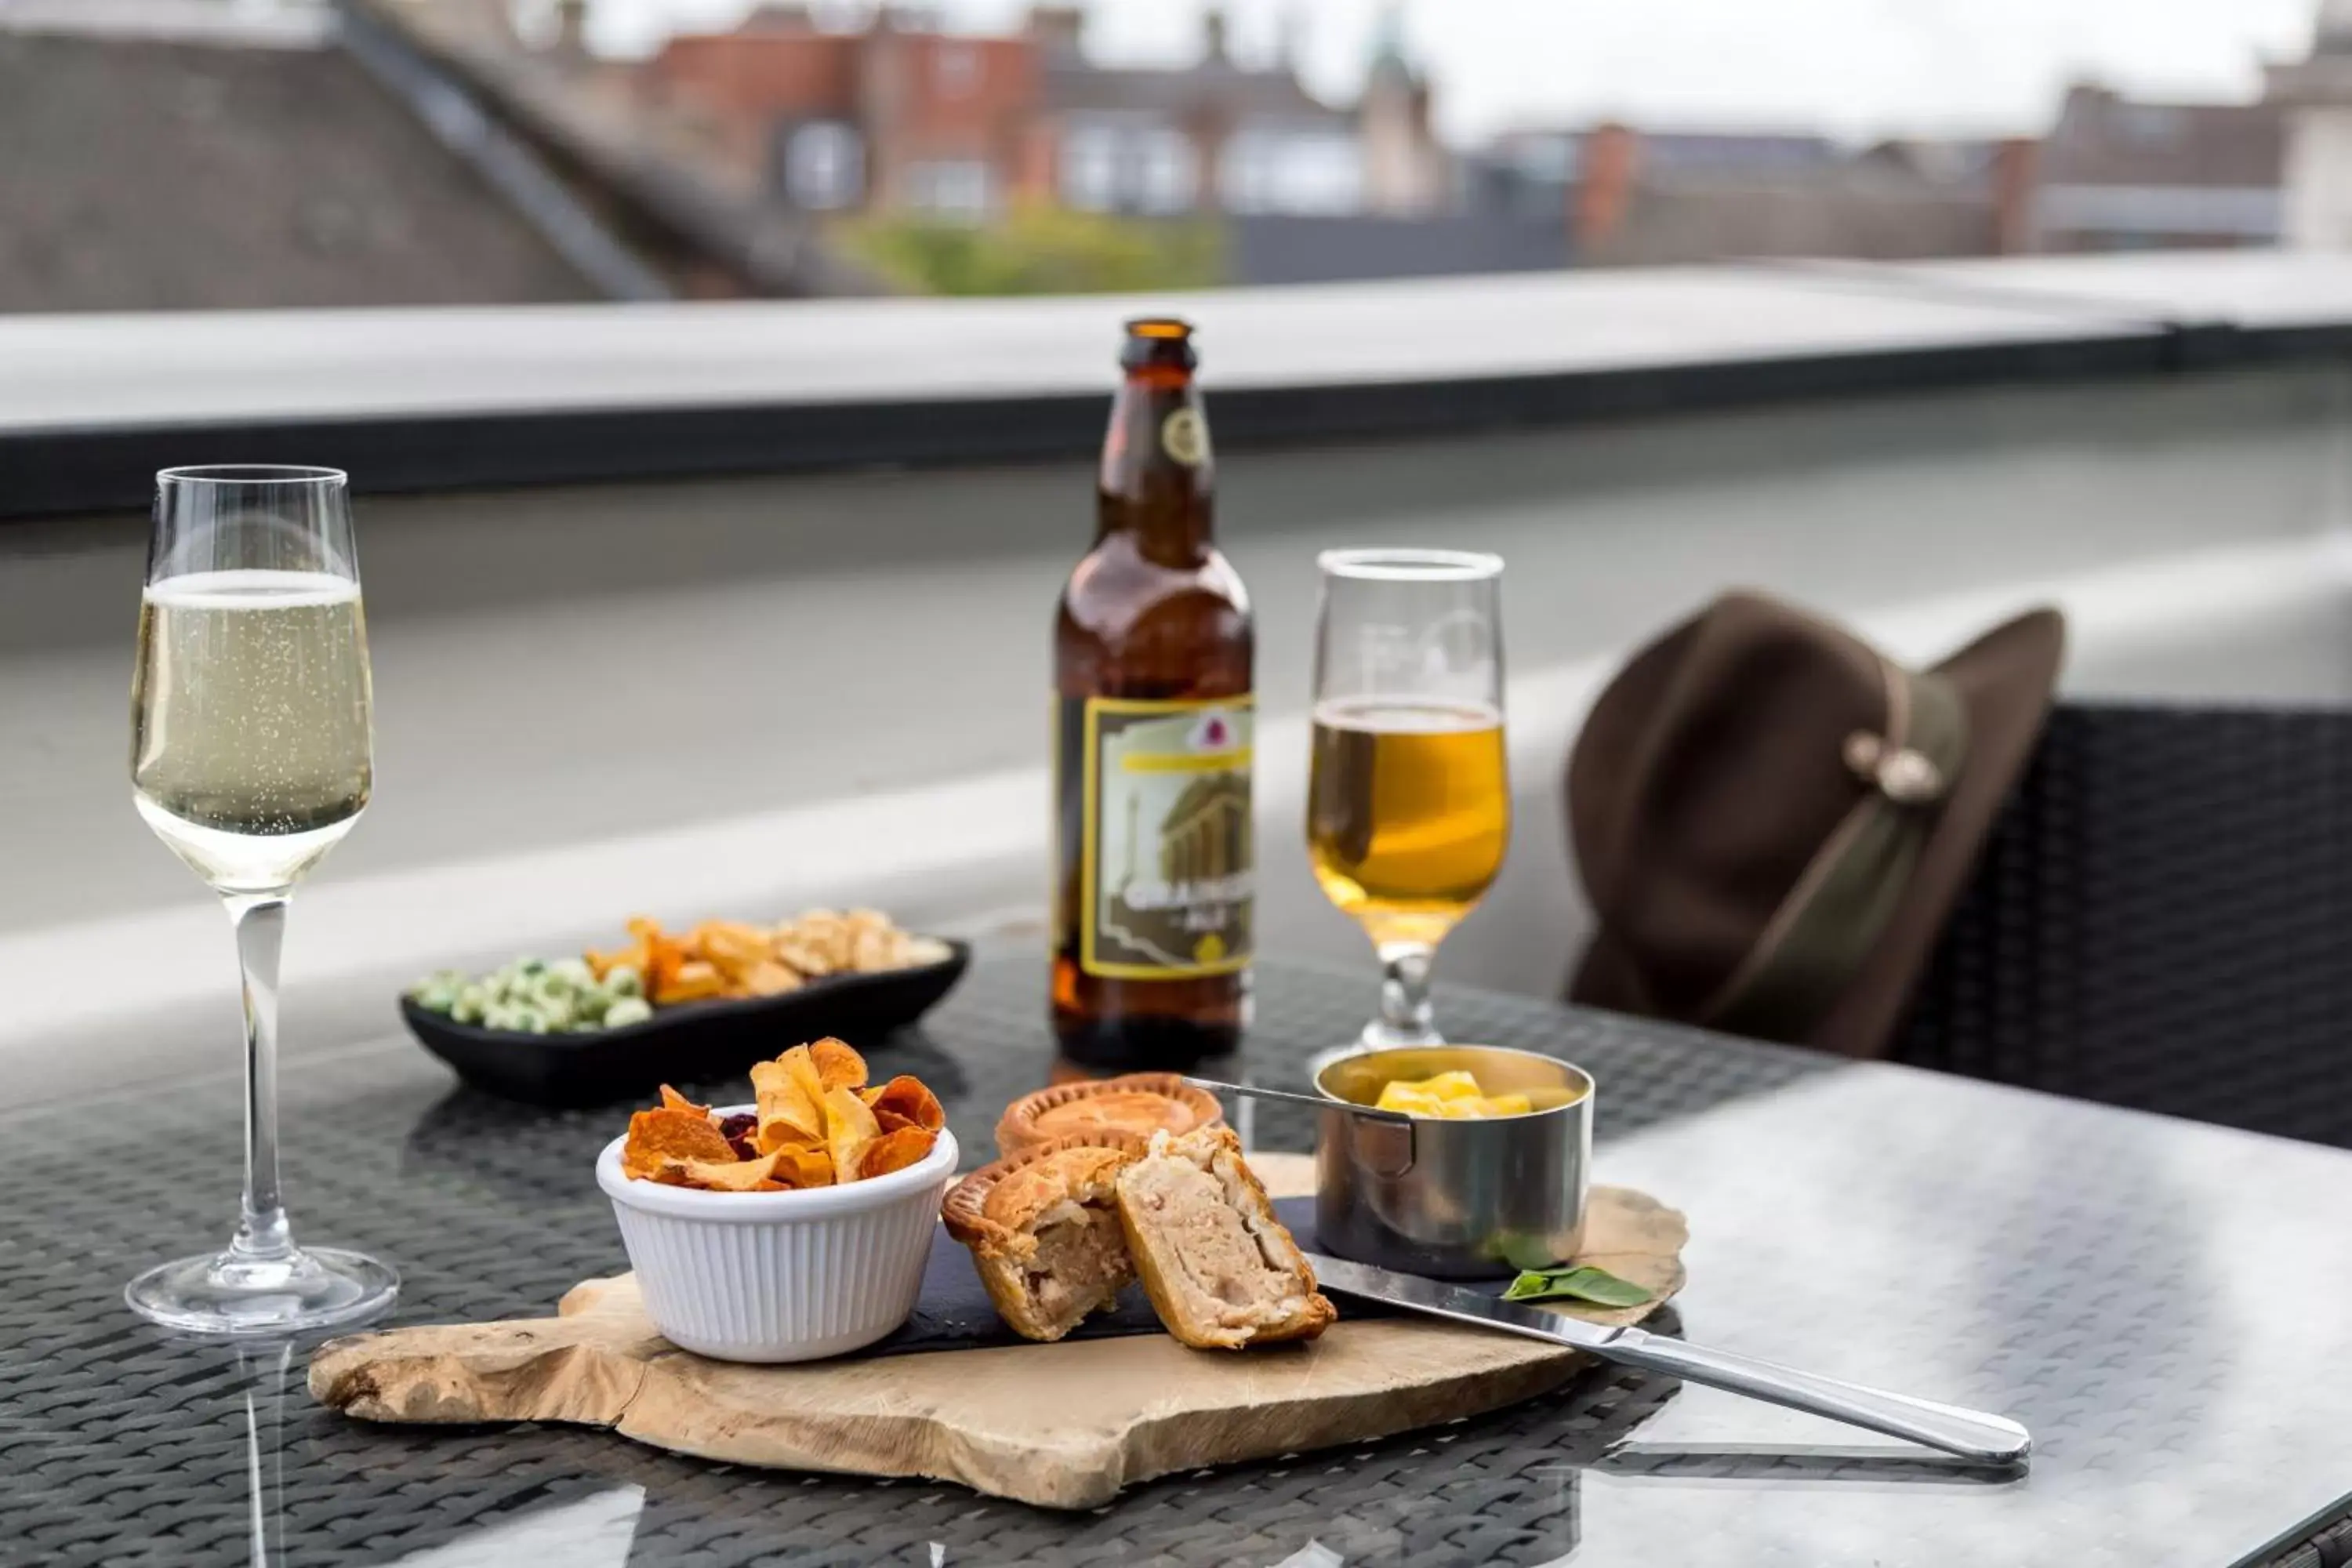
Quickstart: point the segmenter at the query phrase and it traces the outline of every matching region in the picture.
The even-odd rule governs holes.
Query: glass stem
[[[1429,976],[1436,948],[1430,944],[1414,942],[1388,942],[1380,944],[1377,950],[1383,967],[1380,1010],[1381,1025],[1394,1038],[1435,1038],[1433,1007],[1429,996]]]
[[[281,1198],[279,1182],[277,1058],[279,971],[288,895],[276,893],[226,895],[224,900],[235,931],[240,964],[247,1047],[245,1082],[245,1181],[240,1221],[230,1248],[239,1261],[266,1262],[289,1258],[295,1250]]]

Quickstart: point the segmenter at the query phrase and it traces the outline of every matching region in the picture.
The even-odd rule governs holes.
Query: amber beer
[[[1248,1016],[1255,863],[1252,801],[1254,632],[1244,587],[1213,542],[1213,463],[1193,372],[1197,363],[1187,322],[1156,317],[1129,322],[1098,479],[1097,536],[1063,592],[1055,626],[1057,847],[1050,1012],[1064,1056],[1091,1068],[1175,1069],[1235,1048]]]
[[[1509,800],[1502,715],[1488,707],[1360,699],[1326,701],[1313,714],[1307,835],[1310,862],[1327,898],[1362,924],[1377,947],[1406,942],[1434,947],[1482,897],[1499,872],[1507,843]]]

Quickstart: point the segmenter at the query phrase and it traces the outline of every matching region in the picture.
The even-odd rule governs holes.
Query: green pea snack
[[[413,985],[406,994],[418,1007],[447,1016],[454,1022],[495,1029],[534,1034],[583,1033],[643,1022],[653,1015],[644,997],[643,976],[632,965],[614,965],[600,980],[584,962],[575,958],[549,961],[524,957],[477,979],[457,971],[439,971]]]

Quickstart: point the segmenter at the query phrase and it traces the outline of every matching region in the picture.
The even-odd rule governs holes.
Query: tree
[[[1200,220],[1140,220],[1027,205],[990,225],[961,224],[930,217],[879,216],[846,221],[835,233],[845,251],[910,290],[932,294],[970,296],[1142,291],[1214,286],[1224,279],[1223,237],[1214,223]]]

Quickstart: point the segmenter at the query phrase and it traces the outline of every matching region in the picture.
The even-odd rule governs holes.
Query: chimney
[[[739,23],[736,31],[740,34],[796,36],[813,34],[819,30],[814,12],[808,5],[769,0],[754,8]]]
[[[1028,10],[1025,26],[1026,34],[1049,56],[1066,58],[1082,57],[1087,14],[1082,5],[1037,5]]]
[[[1228,16],[1223,5],[1212,5],[1204,13],[1203,23],[1204,57],[1209,63],[1225,63],[1229,58],[1230,31]]]
[[[448,7],[452,18],[462,24],[476,39],[510,47],[520,40],[507,0],[463,0]],[[0,11],[5,11],[5,0],[0,0]]]
[[[1996,255],[2031,254],[2040,247],[2035,219],[2040,143],[2032,138],[2012,138],[2001,141],[1996,146],[1990,181],[1993,212],[1993,245]]]
[[[1056,195],[1058,162],[1056,127],[1042,118],[1030,122],[1017,133],[1013,195],[1016,204],[1041,206],[1053,205]]]
[[[1640,165],[1640,135],[1623,124],[1606,122],[1593,127],[1583,138],[1580,171],[1571,195],[1571,237],[1580,261],[1604,250],[1623,226],[1630,209]]]
[[[569,58],[583,58],[586,54],[586,25],[590,0],[556,0],[554,10],[556,25],[554,46],[558,53]]]

